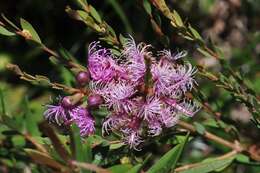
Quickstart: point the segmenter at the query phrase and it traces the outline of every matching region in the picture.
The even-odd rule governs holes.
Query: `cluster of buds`
[[[88,107],[84,108],[78,104],[71,105],[65,96],[57,106],[47,105],[47,109],[44,114],[46,118],[57,123],[64,123],[74,121],[81,130],[81,136],[89,135],[94,132],[94,120],[87,108],[102,106],[106,107],[110,113],[103,122],[102,127],[103,135],[113,132],[120,134],[124,143],[137,150],[141,148],[141,144],[148,138],[160,135],[164,129],[173,127],[178,121],[181,115],[185,115],[191,117],[200,109],[199,105],[185,97],[185,93],[191,90],[196,82],[193,77],[196,71],[189,62],[177,63],[179,58],[186,56],[186,52],[182,52],[174,54],[167,50],[159,51],[154,55],[150,50],[152,46],[141,43],[136,45],[135,41],[131,37],[124,43],[124,49],[119,57],[113,55],[109,49],[103,48],[96,42],[91,43],[89,47],[88,58],[88,71],[79,73],[75,78],[81,86],[87,85],[88,90]]]

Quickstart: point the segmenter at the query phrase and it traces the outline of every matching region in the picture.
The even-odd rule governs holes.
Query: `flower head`
[[[76,107],[70,111],[70,116],[71,114],[72,121],[74,121],[79,128],[80,130],[80,135],[82,136],[86,136],[90,135],[94,133],[95,129],[94,124],[95,126],[95,122],[92,116],[89,111],[85,108],[81,107]]]
[[[145,102],[141,103],[140,108],[136,111],[138,111],[138,114],[137,115],[142,118],[146,120],[150,120],[154,119],[157,115],[161,114],[162,108],[162,103],[158,98],[154,97],[150,97],[148,98],[147,98]]]
[[[124,70],[120,68],[116,62],[112,57],[113,57],[110,50],[104,48],[100,48],[99,42],[94,42],[89,45],[88,61],[88,66],[91,76],[91,77],[93,80],[106,83],[111,81],[112,80],[117,77],[120,77]]]
[[[66,109],[60,104],[58,105],[46,105],[46,109],[44,113],[43,114],[46,120],[51,121],[49,122],[54,122],[60,125],[64,122],[68,120],[67,118]]]
[[[148,51],[148,48],[152,46],[148,45],[143,44],[145,43],[141,43],[137,45],[132,37],[131,37],[125,42],[124,49],[122,54],[125,58],[126,56],[126,63],[125,65],[127,69],[130,81],[134,82],[138,82],[143,81],[143,77],[146,71],[145,56],[151,56],[151,52]]]
[[[93,117],[87,109],[81,106],[87,102],[88,108],[96,108],[105,107],[110,113],[102,123],[102,134],[113,132],[121,135],[123,142],[133,149],[139,150],[145,139],[160,135],[167,128],[173,127],[178,121],[182,114],[191,117],[198,111],[200,107],[196,102],[186,99],[185,93],[191,90],[196,82],[194,78],[196,70],[190,63],[186,62],[180,64],[178,60],[188,54],[185,51],[175,54],[168,50],[159,51],[156,55],[158,57],[153,56],[150,50],[151,46],[143,43],[137,44],[131,36],[126,41],[124,45],[124,49],[121,53],[120,59],[114,55],[109,49],[103,48],[96,42],[91,43],[89,47],[88,58],[88,70],[90,74],[90,78],[80,86],[86,86],[88,99],[81,102],[74,106],[65,106],[69,100],[63,99],[66,104],[50,105],[46,105],[47,109],[44,113],[47,120],[61,124],[66,124],[63,122],[70,121],[75,122],[80,129],[81,136],[86,136],[94,133],[95,129],[95,122]],[[77,76],[85,78],[85,74]]]

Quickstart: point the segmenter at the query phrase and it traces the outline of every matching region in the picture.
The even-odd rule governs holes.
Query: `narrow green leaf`
[[[3,91],[0,87],[0,99],[1,107],[1,111],[2,115],[6,115],[6,111],[4,97]]]
[[[184,141],[183,141],[179,144],[174,147],[174,148],[169,151],[158,160],[147,172],[148,173],[168,172],[172,169],[174,169],[180,157],[187,140],[188,140],[188,138],[189,134],[187,134]]]
[[[133,167],[128,171],[125,173],[139,173],[139,172],[143,165],[142,164],[138,164]]]
[[[39,132],[35,115],[33,115],[30,109],[28,99],[29,98],[25,97],[22,104],[24,106],[22,106],[24,110],[24,115],[26,131],[31,135],[34,136],[39,136],[40,134],[40,132]]]
[[[194,29],[190,24],[189,27],[188,27],[191,32],[196,39],[201,40],[202,40],[202,38],[198,32],[198,31]]]
[[[182,20],[180,16],[177,11],[174,10],[173,12],[173,16],[176,22],[177,26],[182,27],[184,25]]]
[[[119,165],[115,165],[107,169],[109,170],[113,173],[121,173],[126,172],[133,167],[132,166],[131,164],[121,164]]]
[[[94,16],[94,18],[98,23],[102,23],[101,17],[100,16],[94,7],[90,5],[89,7],[90,9],[90,13],[93,18]]]
[[[150,15],[152,15],[151,12],[152,14],[152,10],[150,2],[147,0],[143,0],[143,5],[146,12]]]
[[[21,17],[20,22],[21,26],[23,30],[25,30],[29,31],[32,37],[32,40],[37,41],[35,42],[41,43],[41,40],[36,31],[33,27],[29,22],[22,18]]]
[[[131,26],[130,22],[127,17],[127,16],[124,11],[120,4],[120,1],[114,0],[108,0],[105,2],[107,2],[111,5],[115,12],[122,21],[125,27],[127,32],[130,33],[134,32],[133,31],[132,27]]]
[[[17,30],[21,30],[13,23],[2,13],[1,14],[2,18],[10,25]]]
[[[0,34],[7,36],[12,36],[16,34],[14,33],[9,31],[2,26],[0,26]]]
[[[78,4],[83,8],[81,9],[85,9],[88,5],[87,0],[77,0]]]
[[[243,154],[238,154],[236,157],[236,161],[243,163],[246,163],[250,162],[250,161],[249,157]]]
[[[72,128],[71,141],[73,149],[72,147],[72,149],[74,152],[74,156],[76,160],[82,162],[86,162],[90,163],[92,160],[92,152],[91,147],[89,141],[85,141],[87,142],[84,144],[83,143],[80,134],[80,130],[74,123],[71,128]],[[89,173],[90,171],[82,169],[81,171],[85,173]]]
[[[122,143],[111,144],[109,147],[110,150],[114,150],[120,148],[125,145],[125,144],[121,142]]]
[[[187,170],[180,171],[179,173],[208,173],[214,171],[220,171],[222,170],[231,164],[234,159],[234,156],[233,156],[230,158],[219,160],[215,159],[209,160],[195,167],[191,168],[190,168]]]
[[[213,56],[203,49],[201,48],[197,48],[198,51],[206,57],[213,57]]]
[[[204,135],[205,131],[206,131],[205,127],[201,124],[197,122],[194,122],[194,125],[196,130],[200,135]]]
[[[12,142],[15,147],[19,148],[23,148],[25,146],[26,142],[24,138],[25,137],[23,137],[19,135],[16,135],[12,137]]]

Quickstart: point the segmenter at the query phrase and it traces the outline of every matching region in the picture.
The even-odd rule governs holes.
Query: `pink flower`
[[[142,150],[139,147],[140,144],[144,142],[144,141],[140,136],[138,133],[139,132],[128,130],[130,131],[124,131],[123,133],[124,135],[123,140],[125,144],[129,145],[130,149],[133,149],[138,151]]]
[[[109,108],[113,108],[113,110],[118,111],[123,110],[127,112],[129,112],[130,111],[133,104],[133,103],[130,98],[136,91],[134,86],[132,84],[128,83],[128,84],[123,82],[120,82],[116,83],[112,83],[109,85],[107,85],[106,94],[103,94],[104,99]]]
[[[46,120],[51,121],[49,122],[54,122],[60,125],[64,122],[69,120],[67,118],[66,109],[60,104],[58,105],[46,105],[46,109],[44,113],[43,113]]]
[[[99,48],[101,47],[97,44],[100,42],[94,42],[89,45],[88,62],[88,66],[91,76],[91,77],[93,80],[106,83],[111,81],[116,78],[121,76],[125,76],[124,71],[116,62],[113,58],[113,56],[109,50],[104,48]]]
[[[187,52],[186,51],[182,51],[174,55],[172,54],[170,50],[163,50],[158,52],[158,56],[161,56],[159,57],[164,58],[170,61],[174,61],[181,58],[186,56],[187,54]]]
[[[164,100],[166,104],[167,104],[171,106],[177,110],[178,111],[182,113],[187,116],[191,117],[197,112],[200,110],[200,106],[195,102],[193,102],[190,100],[186,100],[186,99],[181,102],[178,103],[176,99],[165,98]]]
[[[169,128],[177,124],[177,123],[179,119],[179,114],[178,116],[177,111],[175,111],[169,107],[168,107],[164,109],[161,113],[159,118],[161,123],[167,128]]]
[[[145,43],[141,43],[137,45],[132,37],[130,37],[126,42],[124,46],[124,49],[122,54],[125,58],[126,56],[126,63],[125,65],[127,69],[129,77],[132,82],[137,82],[137,81],[141,82],[143,81],[143,77],[146,71],[145,56],[151,56],[151,52],[148,51],[148,48],[152,46],[148,45],[143,44]]]
[[[62,125],[66,126],[72,123],[73,122],[75,122],[78,127],[80,128],[80,132],[81,136],[86,136],[94,133],[95,129],[94,124],[95,126],[95,122],[92,116],[87,109],[80,106],[70,105],[68,107],[68,101],[67,97],[65,97],[59,101],[58,105],[46,105],[46,110],[44,113],[45,118],[50,122],[55,123],[56,123],[61,126]]]
[[[145,99],[147,100],[143,103],[141,103],[140,108],[136,108],[138,109],[137,111],[137,113],[138,111],[137,116],[143,118],[145,120],[151,120],[160,114],[161,114],[162,110],[162,106],[163,106],[161,101],[158,98],[154,97],[150,97]]]
[[[70,111],[70,115],[72,119],[70,120],[74,121],[79,128],[80,130],[80,135],[83,136],[87,136],[93,134],[95,131],[95,126],[94,128],[95,122],[92,116],[89,111],[85,108],[81,107],[78,106]]]

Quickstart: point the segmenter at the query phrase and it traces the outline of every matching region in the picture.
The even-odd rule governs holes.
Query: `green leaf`
[[[179,173],[208,173],[214,171],[221,171],[231,164],[234,159],[234,156],[229,157],[231,158],[221,159],[222,160],[215,159],[211,159],[211,158],[195,167],[191,168],[190,168],[187,170],[180,171]]]
[[[72,147],[72,149],[74,152],[74,156],[76,160],[82,162],[86,162],[90,163],[92,160],[92,150],[89,141],[86,141],[85,145],[84,143],[83,145],[82,139],[80,135],[80,129],[74,124],[73,123],[72,128],[71,141],[73,149]],[[90,171],[82,169],[82,172],[87,173],[91,172]]]
[[[128,171],[125,173],[139,173],[139,172],[143,165],[142,164],[138,164],[133,167]]]
[[[110,150],[114,150],[120,148],[125,145],[125,144],[121,142],[122,143],[111,144],[109,147]]]
[[[90,9],[90,13],[93,18],[94,16],[94,18],[98,23],[102,23],[101,17],[100,16],[94,7],[90,5],[89,7]]]
[[[133,167],[132,166],[131,164],[122,164],[118,165],[115,165],[107,169],[109,170],[113,173],[122,173],[126,172]]]
[[[13,23],[2,13],[1,15],[4,20],[10,25],[17,30],[21,30]]]
[[[38,129],[36,118],[36,116],[32,114],[32,113],[29,106],[28,98],[26,97],[25,97],[22,103],[22,106],[24,110],[24,115],[26,131],[31,135],[34,136],[39,136],[40,134],[39,130]]]
[[[198,51],[206,57],[210,57],[209,58],[213,57],[213,56],[203,49],[201,48],[197,48]],[[192,38],[192,40],[193,40],[193,39]]]
[[[173,16],[176,22],[177,26],[182,27],[184,25],[182,20],[180,16],[177,12],[177,11],[174,10],[173,12]]]
[[[158,160],[147,172],[148,173],[168,172],[173,169],[174,169],[180,157],[183,150],[185,144],[188,139],[189,134],[187,134],[184,141],[183,141],[179,144],[174,147],[174,148],[169,151]]]
[[[249,163],[250,161],[249,157],[243,154],[237,154],[236,159],[236,161],[243,163]]]
[[[92,146],[102,145],[103,146],[108,146],[109,144],[109,142],[101,137],[101,136],[96,135],[93,135],[89,136],[87,140],[88,140],[89,144]]]
[[[201,124],[197,122],[194,122],[194,125],[196,130],[200,135],[204,135],[205,131],[206,131],[205,127]]]
[[[1,112],[2,115],[6,115],[6,110],[5,106],[4,93],[3,91],[0,87],[0,98]]]
[[[202,40],[202,38],[198,32],[198,31],[194,29],[190,24],[189,27],[188,27],[191,32],[196,39],[201,40]]]
[[[12,36],[16,34],[14,33],[9,31],[2,26],[0,26],[0,34],[7,36]]]
[[[125,13],[120,4],[120,1],[114,0],[108,0],[105,2],[107,2],[111,5],[115,12],[122,21],[125,27],[127,32],[130,33],[134,32],[133,31],[133,30],[129,21],[126,14]]]
[[[20,148],[24,147],[26,143],[26,142],[24,138],[25,137],[23,137],[19,135],[16,135],[12,137],[12,142],[15,147]]]
[[[152,15],[151,12],[152,14],[152,10],[151,5],[148,0],[143,0],[143,5],[146,12],[150,15]]]
[[[32,40],[37,41],[35,42],[41,43],[41,40],[37,33],[31,24],[27,21],[22,18],[21,17],[20,22],[21,26],[23,30],[25,30],[29,31],[32,37]]]

